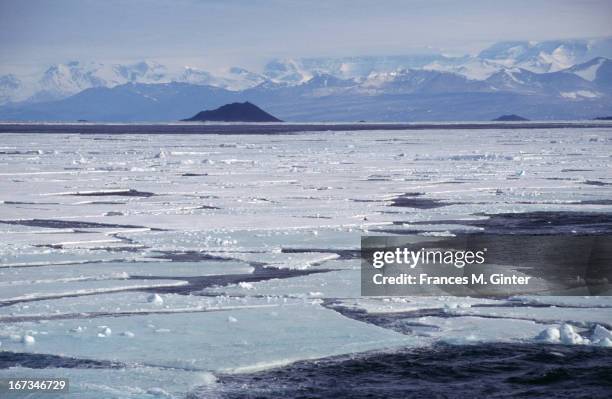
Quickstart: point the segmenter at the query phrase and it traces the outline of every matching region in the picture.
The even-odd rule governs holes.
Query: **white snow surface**
[[[124,362],[128,367],[115,370],[58,369],[54,370],[0,369],[0,378],[25,374],[69,376],[73,397],[153,397],[163,391],[177,398],[196,386],[208,385],[214,398],[217,372],[253,372],[297,361],[350,353],[446,342],[459,345],[487,342],[588,343],[606,346],[610,341],[612,299],[608,297],[548,297],[518,296],[501,300],[447,297],[366,298],[360,296],[360,260],[344,256],[358,249],[360,237],[379,227],[413,228],[425,234],[446,234],[454,226],[411,223],[484,218],[474,214],[537,211],[610,211],[611,158],[612,129],[464,130],[321,132],[284,136],[262,135],[138,135],[2,134],[2,146],[16,153],[0,155],[0,267],[0,337],[2,350],[51,354],[80,358]],[[338,312],[338,308],[369,313],[383,313],[423,325],[416,334],[405,334],[351,318]],[[390,207],[390,201],[398,195],[417,192],[450,205],[431,209]],[[260,270],[303,274],[288,278],[252,279]],[[451,317],[412,315],[423,309],[442,312]],[[211,277],[228,284],[197,285]],[[194,286],[189,295],[179,291]]]
[[[588,66],[583,68],[575,68],[572,72],[586,80],[590,81],[594,81],[596,79],[598,70],[605,61],[604,57],[600,59]]]

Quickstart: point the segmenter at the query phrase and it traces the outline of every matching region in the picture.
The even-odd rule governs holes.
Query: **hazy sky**
[[[537,40],[610,36],[612,32],[612,1],[599,0],[459,1],[428,0],[398,1],[325,0],[315,1],[245,0],[241,1],[169,0],[0,0],[0,65],[39,66],[70,60],[123,61],[150,59],[174,65],[190,64],[214,68],[222,66],[235,65],[256,68],[266,60],[274,57],[400,54],[422,52],[432,48],[454,54],[478,51],[492,42],[506,40]]]

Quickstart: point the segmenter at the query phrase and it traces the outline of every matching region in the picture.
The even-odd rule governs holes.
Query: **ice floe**
[[[3,146],[26,157],[1,153],[0,196],[0,335],[2,350],[101,362],[98,369],[70,368],[26,369],[15,367],[0,370],[0,377],[57,375],[71,379],[70,398],[184,396],[194,388],[212,398],[218,395],[215,373],[248,372],[285,365],[295,361],[387,348],[420,347],[445,342],[459,346],[491,342],[590,345],[596,350],[611,344],[612,301],[607,297],[561,297],[519,296],[503,299],[439,297],[360,297],[360,236],[414,232],[429,236],[447,236],[459,231],[505,233],[509,230],[553,234],[609,228],[602,216],[610,213],[610,128],[533,130],[464,130],[320,132],[286,136],[261,135],[209,136],[29,134],[3,134]],[[544,211],[578,215],[584,224],[572,227],[563,222],[536,226]],[[507,215],[530,214],[522,224]]]

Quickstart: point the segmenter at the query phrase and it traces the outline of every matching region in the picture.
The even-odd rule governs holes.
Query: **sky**
[[[107,62],[127,62],[148,59],[171,65],[188,65],[215,68],[237,65],[257,70],[269,59],[293,57],[407,54],[437,51],[455,55],[474,53],[497,41],[603,37],[612,35],[612,0],[516,0],[510,1],[382,0],[376,1],[354,0],[305,1],[283,0],[167,0],[0,0],[0,67],[34,68],[71,60]]]

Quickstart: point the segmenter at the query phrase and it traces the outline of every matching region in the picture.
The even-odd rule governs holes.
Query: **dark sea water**
[[[227,399],[282,398],[292,399],[345,398],[359,399],[390,398],[606,398],[612,397],[612,349],[594,347],[518,344],[488,344],[475,346],[461,346],[439,345],[432,348],[425,348],[388,353],[375,353],[298,362],[287,367],[251,374],[222,376],[223,392],[222,397]],[[190,398],[206,398],[205,394],[192,392]]]
[[[565,128],[603,128],[612,126],[609,122],[601,121],[574,121],[572,122],[497,122],[427,123],[315,123],[311,124],[295,123],[244,123],[222,124],[195,123],[161,124],[135,124],[59,123],[48,124],[0,123],[0,133],[29,133],[94,134],[249,134],[282,134],[306,132],[355,131],[371,130],[376,131],[394,130],[465,129],[473,130],[494,129],[542,129]]]

